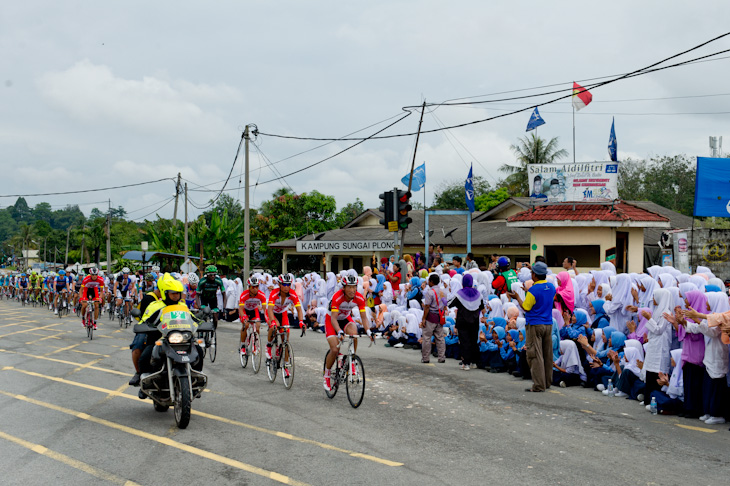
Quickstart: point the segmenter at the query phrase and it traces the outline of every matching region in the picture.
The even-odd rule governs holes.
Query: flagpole
[[[573,105],[572,109],[573,133],[573,152],[574,164],[576,163],[575,142],[575,106]]]

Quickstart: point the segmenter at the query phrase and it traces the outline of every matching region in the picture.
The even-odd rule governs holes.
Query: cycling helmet
[[[342,285],[345,286],[357,286],[358,284],[358,278],[353,275],[348,274],[343,277],[342,281]]]
[[[124,274],[128,274],[130,273],[130,269],[128,267],[124,267],[122,270],[123,275]]]
[[[145,276],[145,280],[148,281],[153,282],[156,280],[156,276],[155,275],[151,273],[147,273]]]
[[[284,284],[285,285],[292,285],[293,281],[291,275],[287,274],[283,274],[279,276],[277,280],[280,285]]]
[[[153,265],[151,268],[152,272],[160,272],[160,267],[157,265]]]
[[[43,271],[41,275],[41,276],[45,278],[48,277],[49,273],[50,272],[44,271]]]
[[[188,276],[188,280],[189,284],[193,285],[197,285],[199,283],[199,279],[198,275],[194,273],[190,273]]]
[[[503,268],[511,266],[510,265],[510,259],[507,257],[502,256],[502,257],[499,258],[497,264],[499,268]]]
[[[21,277],[26,277],[26,274],[25,273],[21,273]]]
[[[66,274],[65,270],[60,270],[58,273],[59,276],[65,276]]]
[[[34,275],[38,274],[37,273],[37,271],[36,270],[32,270],[31,274],[32,273]]]
[[[208,265],[205,270],[206,273],[212,273],[217,274],[218,272],[218,270],[216,266],[214,265]]]
[[[260,284],[259,279],[255,276],[251,276],[247,281],[247,285],[250,286],[257,286]]]
[[[98,275],[99,271],[96,267],[92,267],[90,268],[89,269],[89,274],[92,275]]]

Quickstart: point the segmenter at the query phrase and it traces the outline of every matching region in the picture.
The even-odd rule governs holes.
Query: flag
[[[472,169],[470,165],[470,170],[467,178],[465,182],[465,197],[466,203],[470,212],[475,212],[474,197],[474,193]]]
[[[411,191],[416,192],[423,188],[425,186],[426,178],[426,174],[425,161],[422,165],[414,169],[413,174],[413,180],[411,184]],[[410,173],[404,176],[401,181],[406,187],[408,186],[410,177]]]
[[[610,157],[611,161],[617,162],[617,143],[614,124],[615,124],[615,120],[612,120],[612,124],[609,139],[608,150]]]
[[[588,105],[592,101],[592,97],[591,93],[581,86],[574,82],[573,85],[573,90],[572,101],[574,108],[578,111]]]
[[[713,158],[697,157],[694,199],[694,216],[730,217],[730,169],[727,158]],[[725,255],[724,243],[722,243],[718,255]],[[710,244],[708,250],[712,256],[712,250],[709,250]]]
[[[528,122],[526,131],[530,131],[540,126],[546,123],[545,122],[540,115],[537,107],[536,106]]]

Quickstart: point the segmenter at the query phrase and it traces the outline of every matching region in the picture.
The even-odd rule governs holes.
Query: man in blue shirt
[[[532,278],[535,283],[526,293],[524,301],[517,294],[509,293],[510,298],[516,298],[525,311],[527,336],[525,350],[533,381],[533,386],[524,391],[531,392],[544,392],[552,383],[553,356],[552,349],[552,311],[556,290],[554,286],[546,281],[548,269],[546,264],[542,262],[536,262],[532,267]]]

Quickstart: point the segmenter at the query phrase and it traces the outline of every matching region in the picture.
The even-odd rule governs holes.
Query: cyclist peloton
[[[184,296],[186,305],[191,309],[196,309],[199,307],[198,296],[198,290],[199,278],[197,274],[191,272],[188,275],[188,282],[185,286]]]
[[[298,313],[299,323],[299,327],[304,327],[303,314],[300,302],[296,293],[291,291],[293,280],[292,276],[288,274],[282,274],[277,278],[278,287],[271,291],[268,301],[267,311],[269,327],[267,337],[266,354],[267,364],[272,356],[272,351],[273,339],[278,326],[284,326],[288,325],[288,312],[296,309]],[[287,335],[289,334],[289,329],[286,329]]]
[[[81,310],[82,324],[86,326],[85,313],[87,306],[89,300],[94,302],[94,321],[95,319],[94,329],[96,329],[96,323],[98,320],[100,303],[104,293],[104,279],[98,275],[99,270],[95,267],[91,267],[89,270],[89,274],[82,282],[82,293],[81,298],[82,306]],[[93,298],[89,299],[89,294],[89,293],[93,294]]]
[[[342,279],[343,288],[335,292],[330,302],[329,309],[325,323],[325,333],[330,349],[326,357],[324,379],[324,389],[331,392],[331,381],[330,370],[337,358],[339,341],[343,339],[345,334],[355,337],[358,333],[357,326],[352,317],[352,313],[356,308],[359,310],[363,325],[367,331],[367,335],[371,336],[370,326],[366,311],[366,302],[362,294],[357,292],[358,278],[352,275],[347,275]],[[357,339],[354,344],[357,351]]]
[[[32,289],[32,298],[37,300],[40,293],[41,287],[41,276],[37,274],[37,270],[32,270],[31,275],[29,279]]]
[[[28,292],[30,287],[30,283],[29,279],[25,273],[21,273],[20,278],[17,279],[17,283],[18,289],[21,293],[20,298],[28,304]]]
[[[260,321],[262,316],[266,316],[265,309],[267,305],[267,300],[265,295],[259,288],[260,283],[257,277],[253,276],[247,280],[248,289],[241,294],[239,301],[239,316],[242,326],[240,335],[241,339],[241,347],[240,351],[241,355],[245,355],[246,351],[245,345],[247,336],[247,331],[251,320],[258,320],[256,332],[260,332]]]
[[[217,267],[214,265],[208,265],[205,270],[206,274],[204,279],[201,280],[198,286],[198,292],[201,307],[206,306],[212,311],[218,307],[217,294],[219,289],[224,297],[226,292],[222,279],[217,275],[218,271]],[[217,325],[218,319],[217,312],[212,312],[212,318],[214,329],[217,329]]]
[[[127,266],[122,269],[122,274],[117,277],[114,282],[113,295],[116,296],[116,309],[115,314],[118,315],[123,303],[126,309],[126,313],[128,316],[131,312],[132,300],[132,295],[134,291],[134,283],[130,275],[130,270]]]
[[[50,287],[52,288],[55,296],[52,302],[54,310],[54,314],[58,314],[58,310],[62,299],[61,300],[62,294],[66,296],[66,301],[68,306],[68,297],[69,277],[66,276],[66,272],[64,270],[60,270],[57,277],[54,278]]]

